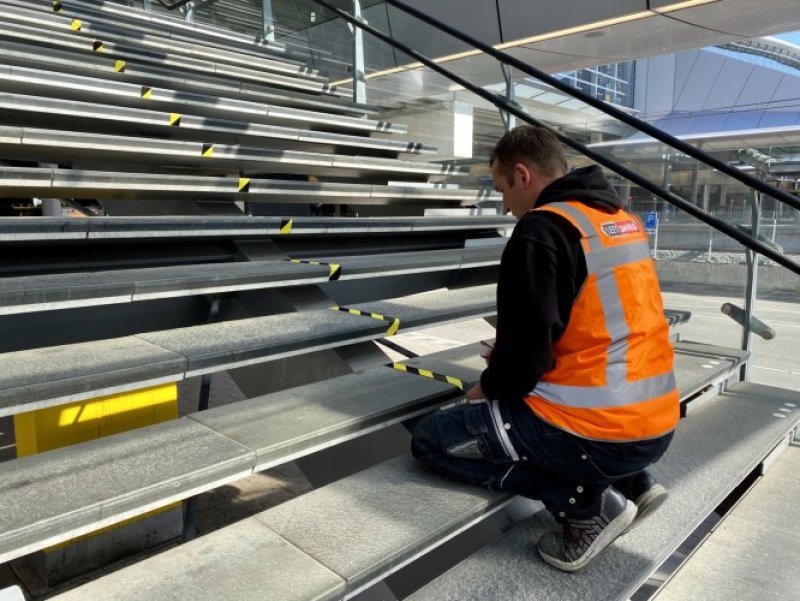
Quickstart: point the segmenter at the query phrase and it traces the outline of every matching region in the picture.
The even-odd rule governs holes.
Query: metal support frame
[[[183,540],[188,541],[193,539],[195,535],[197,516],[197,509],[198,497],[194,496],[185,500],[184,508]],[[205,374],[201,376],[201,383],[198,404],[198,411],[204,411],[208,409],[210,396],[211,374]],[[218,321],[220,312],[220,298],[216,297],[211,302],[208,315],[207,323],[213,323]]]
[[[691,190],[690,202],[697,206],[698,204],[698,200],[699,184],[698,186],[699,169],[700,163],[696,161],[692,165],[691,182],[690,184]],[[707,210],[708,206],[703,206],[704,210]]]
[[[366,86],[366,78],[364,54],[363,29],[348,23],[348,27],[353,35],[353,102],[363,104],[367,103]],[[361,5],[360,0],[353,0],[353,15],[359,22],[366,23],[362,16]]]
[[[505,93],[505,99],[510,104],[515,104],[515,92],[512,69],[509,65],[501,64],[502,71],[506,86]],[[512,129],[516,126],[516,118],[514,115],[500,109],[500,115],[506,132]]]
[[[662,189],[669,191],[671,187],[672,165],[671,163],[672,159],[672,155],[668,153],[669,154],[664,155],[664,161],[662,177]],[[660,212],[664,211],[666,218],[666,222],[668,219],[670,204],[665,199],[661,199],[661,203]]]
[[[143,0],[143,10],[148,12],[152,11],[152,0]]]
[[[183,14],[184,18],[186,22],[190,23],[194,22],[194,18],[195,2],[191,1],[182,6],[180,10]]]
[[[262,42],[273,43],[275,42],[275,34],[274,15],[272,3],[272,0],[262,0]]]
[[[756,302],[758,282],[758,256],[752,249],[746,248],[747,280],[745,298],[745,314],[742,333],[742,349],[748,351],[752,348],[752,321],[754,313],[754,307]],[[761,204],[762,200],[760,192],[755,191],[751,211],[751,234],[754,238],[758,238],[760,226]],[[750,364],[749,360],[740,367],[740,382],[749,380]]]

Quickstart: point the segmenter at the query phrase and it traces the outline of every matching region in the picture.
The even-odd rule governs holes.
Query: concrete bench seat
[[[151,66],[224,79],[246,80],[256,83],[315,94],[337,96],[342,95],[323,78],[306,76],[299,71],[291,75],[276,72],[274,68],[267,70],[240,66],[188,55],[171,53],[169,46],[160,51],[150,48],[138,48],[132,45],[75,35],[68,27],[63,33],[55,30],[44,30],[40,27],[24,25],[18,22],[12,22],[0,32],[0,39],[28,44],[38,47],[46,62],[48,52],[57,55],[68,51],[77,56],[93,57],[97,52],[97,45],[102,44],[103,52],[113,56],[115,61],[122,60],[127,64],[144,69]],[[254,67],[263,66],[264,60],[253,59]]]
[[[396,204],[429,206],[435,201],[442,205],[467,206],[497,199],[497,195],[488,188],[467,188],[449,184],[445,187],[414,186],[412,181],[402,185],[358,184],[330,182],[325,183],[276,179],[205,176],[83,170],[77,169],[6,167],[0,165],[0,197],[17,198],[22,193],[33,196],[45,197],[60,196],[72,198],[102,199],[173,200],[244,200],[254,202],[342,203],[351,205],[368,204]],[[379,171],[392,163],[370,163],[359,157],[351,157],[350,168],[357,170],[366,169]],[[283,171],[302,170],[304,163],[285,164],[293,157],[280,156],[280,151],[271,151]],[[332,166],[321,168],[311,162],[307,168],[320,172],[333,170]],[[293,159],[309,160],[309,154],[300,155],[294,154]],[[192,143],[199,150],[201,143]],[[394,167],[401,168],[403,164],[394,164]]]
[[[23,412],[184,379],[195,376],[385,337],[395,318],[400,320],[401,331],[437,323],[495,314],[494,286],[489,285],[455,290],[439,290],[378,302],[367,302],[354,307],[368,313],[378,313],[388,318],[384,320],[329,309],[265,316],[148,333],[120,338],[11,352],[0,355],[0,416]]]
[[[452,385],[414,377],[383,366],[278,393],[273,393],[172,421],[53,451],[0,464],[4,486],[0,494],[4,507],[14,508],[0,515],[0,563],[70,538],[214,488],[273,466],[426,411],[459,393]],[[61,495],[48,494],[54,490],[63,491]]]
[[[4,63],[5,50],[0,56],[0,83],[4,91],[84,101],[89,101],[141,108],[156,108],[166,111],[235,120],[246,120],[251,122],[312,126],[318,129],[328,128],[336,131],[406,133],[407,127],[399,124],[344,114],[339,114],[334,105],[312,101],[292,93],[276,93],[273,89],[269,96],[237,84],[220,87],[204,82],[201,89],[197,87],[196,78],[192,78],[187,90],[181,89],[174,74],[165,74],[161,84],[155,81],[148,84],[128,83],[118,78],[109,80],[97,73],[92,77]],[[108,59],[108,64],[103,70],[103,75],[109,71],[113,74],[113,59]],[[27,50],[18,50],[17,55],[27,56]],[[56,58],[53,67],[58,68]]]
[[[42,33],[48,32],[60,40],[68,40],[77,38],[103,41],[104,49],[119,56],[127,49],[148,50],[161,55],[165,54],[178,55],[247,68],[251,70],[255,69],[312,80],[322,81],[326,80],[318,71],[297,63],[280,60],[267,55],[257,56],[174,39],[156,32],[142,32],[133,38],[128,29],[117,25],[110,25],[90,18],[76,19],[51,11],[45,12],[29,7],[25,8],[0,2],[6,24],[20,32],[30,32],[34,29]]]
[[[200,599],[348,599],[510,502],[510,496],[450,482],[428,473],[408,458],[398,458],[340,480],[197,540],[148,559],[59,596],[61,600],[96,598],[122,600],[147,598],[176,599],[187,595]],[[647,521],[621,539],[579,574],[564,574],[544,564],[536,555],[535,542],[544,530],[554,528],[554,521],[542,510],[410,597],[414,600],[540,599],[545,600],[626,599],[716,506],[800,422],[800,413],[796,408],[781,420],[771,415],[790,402],[798,402],[798,393],[746,383],[736,384],[709,405],[680,422],[672,448],[654,469],[672,493],[663,508]],[[283,557],[292,562],[303,560],[313,562],[307,571],[278,570],[277,586],[256,586],[265,565],[279,566]],[[261,559],[268,549],[270,559]]]
[[[332,278],[342,280],[454,270],[498,265],[504,245],[499,244],[461,249],[439,250],[432,251],[315,258],[321,265],[291,262],[287,260],[218,263],[164,267],[10,277],[0,279],[0,315],[131,302],[205,294],[216,294],[248,290],[326,283]],[[331,271],[333,265],[338,266],[335,272]]]
[[[296,388],[257,397],[176,420],[63,449],[0,464],[0,474],[7,485],[0,493],[4,506],[19,508],[0,517],[0,562],[187,497],[321,449],[410,418],[461,395],[461,391],[451,384],[383,366]],[[468,345],[406,362],[462,379],[466,387],[476,380],[483,366],[477,345]],[[65,492],[51,503],[39,503],[34,510],[26,510],[26,499],[43,498],[52,487]],[[490,497],[481,491],[467,491],[469,496]],[[129,353],[129,365],[136,362],[135,353]],[[496,499],[507,501],[510,497],[503,494]],[[105,348],[104,354],[114,354],[114,349]],[[476,515],[482,515],[488,507],[481,507]],[[685,366],[678,363],[679,375]]]
[[[90,219],[59,218],[55,217],[0,218],[0,242],[33,242],[53,240],[116,240],[174,238],[218,238],[222,237],[251,238],[294,236],[331,236],[336,237],[357,235],[406,234],[431,232],[480,231],[506,230],[514,225],[515,221],[512,217],[492,215],[473,215],[475,216],[357,218],[331,217],[295,217],[291,219],[278,217],[224,216],[122,217],[94,217]],[[281,230],[291,220],[291,232],[285,233]],[[0,177],[5,173],[17,173],[0,169]],[[42,180],[50,176],[42,173]]]
[[[173,13],[168,15],[112,3],[85,2],[80,0],[68,0],[61,2],[62,10],[57,14],[71,18],[89,18],[99,23],[107,23],[113,26],[121,26],[143,32],[157,32],[163,36],[225,48],[235,48],[237,52],[275,56],[285,60],[295,60],[284,44],[277,42],[265,42],[253,36],[200,23],[186,21]],[[53,4],[45,0],[3,0],[3,5],[19,7],[47,14],[53,13]]]
[[[247,146],[89,133],[78,131],[63,131],[26,127],[0,126],[0,153],[21,159],[70,160],[89,159],[120,162],[129,161],[159,165],[182,165],[208,170],[236,167],[246,173],[265,171],[333,176],[402,176],[407,179],[433,176],[464,177],[469,175],[468,169],[449,164],[429,163],[377,157],[341,155],[275,149],[268,147]]]
[[[165,136],[169,138],[233,143],[268,144],[271,148],[356,154],[361,151],[395,157],[399,154],[433,154],[436,148],[424,144],[388,138],[377,138],[342,133],[313,131],[291,127],[205,117],[183,114],[177,126],[173,124],[174,115],[168,112],[19,94],[0,93],[0,110],[4,112],[4,125],[43,127],[101,133],[135,134],[141,136]]]

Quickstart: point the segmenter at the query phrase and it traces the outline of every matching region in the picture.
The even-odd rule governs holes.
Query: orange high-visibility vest
[[[555,367],[543,375],[525,402],[540,418],[557,427],[585,438],[610,441],[630,441],[650,439],[671,432],[679,420],[679,396],[673,373],[673,350],[665,317],[654,263],[651,257],[646,235],[639,220],[622,210],[609,214],[575,201],[552,203],[533,210],[556,213],[569,221],[580,233],[587,269],[587,278],[575,302],[566,329],[554,346]]]

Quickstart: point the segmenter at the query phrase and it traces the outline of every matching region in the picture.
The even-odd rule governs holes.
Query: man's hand
[[[486,397],[481,387],[480,382],[466,392],[466,399],[471,401],[472,400],[476,400],[485,399]]]
[[[494,347],[489,341],[481,340],[480,343],[482,347],[480,355],[485,361],[488,366],[490,357],[492,353]]]

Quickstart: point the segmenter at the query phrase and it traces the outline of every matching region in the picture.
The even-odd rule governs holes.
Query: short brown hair
[[[547,177],[557,177],[566,173],[568,168],[562,145],[554,132],[547,128],[528,125],[521,125],[505,133],[496,144],[490,155],[490,165],[498,161],[509,182],[513,181],[513,167],[517,162],[535,166],[541,174]]]

